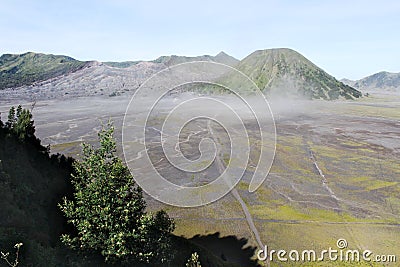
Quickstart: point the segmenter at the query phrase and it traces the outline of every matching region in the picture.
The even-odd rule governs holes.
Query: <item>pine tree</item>
[[[10,129],[14,126],[16,118],[15,115],[15,108],[16,107],[12,106],[9,111],[8,117],[8,121],[6,123],[6,128]]]
[[[6,129],[15,136],[21,141],[25,141],[27,139],[36,139],[35,135],[35,129],[34,122],[32,119],[32,113],[27,109],[23,109],[21,105],[19,105],[16,110],[14,106],[10,108],[8,116],[8,120],[5,125]]]
[[[35,133],[34,121],[32,119],[32,115],[30,111],[26,109],[21,109],[20,107],[22,106],[19,106],[17,110],[16,121],[13,130],[15,134],[20,140],[24,140],[28,138],[33,138]]]

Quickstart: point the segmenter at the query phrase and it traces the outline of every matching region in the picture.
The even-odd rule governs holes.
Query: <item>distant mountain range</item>
[[[366,93],[369,92],[391,93],[389,92],[396,93],[400,93],[400,73],[392,73],[384,71],[366,77],[355,81],[347,79],[342,79],[341,81],[346,84]]]
[[[148,62],[164,64],[168,66],[174,65],[187,62],[198,61],[209,61],[221,63],[231,66],[235,66],[239,61],[239,60],[229,55],[222,51],[215,56],[206,55],[193,57],[181,56],[174,55],[168,56],[162,56],[156,59]],[[114,67],[123,68],[127,68],[137,64],[144,61],[126,61],[122,62],[104,62],[106,65]]]
[[[315,99],[333,99],[342,98],[351,99],[361,97],[361,92],[337,80],[297,52],[291,49],[282,48],[278,49],[269,49],[256,51],[240,61],[222,51],[215,56],[206,55],[194,57],[178,56],[163,56],[151,61],[99,62],[94,61],[84,62],[65,56],[38,54],[31,52],[19,55],[6,54],[0,57],[0,89],[7,89],[2,92],[6,97],[39,98],[52,98],[97,95],[118,95],[134,90],[140,86],[143,81],[158,71],[176,64],[193,61],[208,61],[222,63],[236,68],[250,77],[265,94],[276,94],[286,96],[292,95]],[[224,79],[236,86],[234,77],[229,77],[229,72]],[[18,88],[18,90],[11,90],[6,88]]]

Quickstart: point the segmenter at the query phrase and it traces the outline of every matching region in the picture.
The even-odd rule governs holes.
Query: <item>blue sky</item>
[[[357,79],[382,70],[400,73],[400,1],[341,1],[264,1],[258,0],[236,1],[208,1],[150,1],[119,0],[111,1],[40,1],[0,0],[0,53],[20,53],[29,51],[68,55],[81,60],[117,61],[154,59],[161,55],[175,54],[192,56],[206,54],[214,55],[222,50],[240,59],[258,49],[288,47],[296,50],[335,77]]]

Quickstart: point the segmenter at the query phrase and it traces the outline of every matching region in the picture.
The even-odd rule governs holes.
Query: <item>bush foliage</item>
[[[75,191],[73,199],[64,198],[60,206],[69,223],[73,224],[76,229],[76,235],[66,234],[62,236],[62,242],[75,249],[97,251],[103,255],[106,261],[119,262],[163,263],[172,257],[169,251],[170,245],[170,235],[174,228],[174,223],[163,210],[155,214],[145,213],[146,204],[143,198],[142,191],[135,183],[128,169],[116,155],[116,143],[113,137],[114,129],[111,122],[98,133],[100,147],[96,148],[88,144],[83,144],[83,159],[74,163],[74,173],[72,177],[72,183]]]

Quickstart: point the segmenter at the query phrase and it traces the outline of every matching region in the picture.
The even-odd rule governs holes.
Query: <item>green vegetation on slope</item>
[[[337,99],[340,97],[350,99],[361,97],[362,95],[359,91],[349,86],[344,84],[325,72],[296,51],[289,49],[267,49],[256,51],[245,58],[237,65],[237,69],[250,77],[262,91],[268,94],[285,96],[295,94],[313,99]],[[232,77],[227,76],[226,79],[232,79]],[[236,85],[233,79],[232,85]]]
[[[20,55],[12,54],[5,54],[0,57],[0,89],[13,88],[26,85],[30,85],[36,82],[44,81],[62,75],[79,70],[87,64],[86,62],[79,61],[67,56],[42,54],[29,52]]]

